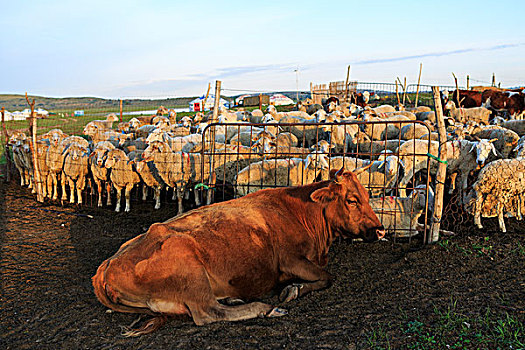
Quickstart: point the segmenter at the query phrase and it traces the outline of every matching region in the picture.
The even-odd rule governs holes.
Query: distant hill
[[[120,100],[116,99],[109,99],[94,97],[68,97],[60,98],[37,96],[29,95],[30,101],[35,100],[35,108],[43,108],[49,111],[71,111],[79,109],[89,109],[96,108],[113,110],[119,107]],[[160,99],[123,99],[123,105],[125,109],[137,109],[146,107],[155,109],[162,105],[168,108],[181,107],[187,107],[190,101],[196,98],[196,97],[183,97]],[[0,108],[4,106],[6,110],[11,111],[21,110],[29,108],[24,95],[10,94],[0,94]],[[297,91],[278,91],[264,94],[271,95],[276,93],[280,93],[292,99],[296,99]],[[299,99],[303,99],[310,96],[310,92],[299,91]],[[221,96],[230,101],[241,95],[234,96]]]
[[[72,97],[58,98],[38,96],[29,96],[30,101],[35,100],[35,108],[43,108],[52,111],[59,111],[79,109],[90,108],[118,108],[120,103],[118,99],[108,99],[93,97]],[[168,107],[182,106],[186,107],[190,101],[196,97],[182,97],[180,98],[154,99],[131,99],[123,100],[123,105],[129,108],[147,106],[157,107],[162,105]],[[22,110],[29,107],[24,95],[14,95],[0,94],[0,107],[4,107],[9,111]]]

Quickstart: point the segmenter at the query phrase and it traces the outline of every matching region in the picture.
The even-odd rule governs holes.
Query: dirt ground
[[[335,276],[333,287],[313,293],[284,306],[290,313],[284,317],[273,319],[256,319],[232,323],[217,323],[201,327],[195,326],[189,318],[172,320],[155,333],[138,338],[121,337],[121,326],[130,324],[136,317],[129,314],[109,313],[96,299],[91,286],[91,278],[102,261],[113,254],[123,242],[145,231],[152,223],[166,220],[176,214],[176,205],[163,202],[163,208],[155,212],[152,200],[146,202],[132,201],[132,213],[115,213],[109,209],[65,207],[49,204],[38,204],[28,190],[17,185],[0,183],[0,349],[270,349],[281,348],[314,349],[357,349],[375,347],[377,337],[387,337],[393,348],[413,348],[413,335],[410,331],[416,323],[431,327],[437,321],[436,310],[448,310],[453,302],[455,312],[471,319],[482,317],[489,309],[495,317],[508,315],[523,322],[525,306],[525,238],[524,225],[512,219],[507,220],[509,233],[496,233],[497,223],[494,219],[483,219],[488,228],[482,232],[474,228],[470,219],[465,221],[458,235],[444,239],[440,244],[422,247],[417,244],[405,244],[386,241],[369,244],[344,241],[337,242],[332,246],[328,271]],[[277,305],[279,301],[274,297],[264,301]]]

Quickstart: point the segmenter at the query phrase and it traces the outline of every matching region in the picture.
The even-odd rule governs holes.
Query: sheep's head
[[[114,167],[117,162],[121,161],[128,161],[129,159],[125,153],[124,151],[117,149],[113,149],[107,153],[107,157],[105,163],[105,167],[109,169]]]
[[[133,118],[129,120],[129,124],[131,129],[135,129],[135,130],[139,128],[142,124],[137,118]]]
[[[451,100],[450,100],[445,104],[444,109],[447,110],[454,110],[456,107],[453,101]]]
[[[181,117],[180,123],[181,121],[182,126],[186,128],[190,128],[192,125],[192,121],[190,117],[186,116],[182,118]]]
[[[426,207],[427,197],[428,192],[428,206],[430,212],[434,211],[433,210],[434,196],[434,192],[432,187],[428,186],[428,191],[426,185],[419,185],[415,187],[410,196],[412,197],[413,203],[412,211],[417,211],[422,210]]]
[[[380,169],[384,167],[385,175],[392,177],[396,175],[402,163],[398,157],[394,155],[388,155],[388,153],[383,153],[385,154],[381,154],[379,160],[383,160],[383,162],[380,167]]]
[[[8,144],[13,145],[22,140],[24,140],[28,137],[22,132],[16,132],[12,134],[9,139]]]
[[[318,109],[314,114],[315,120],[320,123],[326,121],[327,115],[327,113],[322,109]]]
[[[304,161],[304,168],[306,169],[310,168],[311,169],[315,169],[319,170],[324,169],[328,169],[329,167],[329,163],[327,159],[327,155],[326,154],[315,151],[308,154],[308,155]]]
[[[335,145],[331,145],[328,141],[324,140],[320,140],[318,143],[312,146],[311,146],[310,150],[314,152],[312,153],[322,153],[327,154],[329,153],[331,149],[335,148]]]
[[[106,120],[111,122],[115,122],[119,120],[118,116],[114,113],[109,113],[111,114],[106,115]]]
[[[261,121],[263,123],[267,123],[271,121],[274,121],[275,120],[273,116],[271,114],[267,113],[268,114],[265,114]]]
[[[149,134],[146,138],[145,143],[148,144],[149,144],[155,141],[165,141],[167,137],[166,138],[167,135],[165,131],[161,129],[155,129],[154,131]]]
[[[75,142],[74,142],[67,148],[67,153],[72,160],[76,161],[80,159],[82,157],[87,156],[88,152],[88,150],[79,144]]]
[[[144,151],[142,154],[142,158],[147,161],[152,160],[154,154],[157,153],[167,153],[171,151],[171,150],[168,144],[164,142],[160,141],[152,141]]]
[[[256,135],[252,141],[254,142],[252,146],[253,149],[258,153],[263,154],[270,153],[273,147],[277,146],[275,142],[276,138],[271,132],[265,131],[261,131]]]
[[[276,113],[277,113],[276,107],[274,105],[270,105],[266,108],[265,112],[268,113],[272,114],[272,115]]]
[[[363,94],[363,99],[366,104],[368,104],[370,100],[370,92],[368,91],[364,91]]]
[[[85,135],[91,136],[96,134],[99,130],[98,126],[94,123],[92,122],[88,122],[84,128],[83,133]]]
[[[472,152],[475,148],[476,152],[476,161],[479,166],[483,167],[487,159],[491,152],[496,156],[501,156],[493,144],[497,139],[488,140],[476,138],[478,141],[474,142],[469,152]]]

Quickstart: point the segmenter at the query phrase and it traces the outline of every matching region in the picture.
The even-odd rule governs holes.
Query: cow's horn
[[[334,175],[335,182],[339,182],[341,179],[341,175],[343,174],[344,166],[342,166]]]
[[[353,171],[355,175],[357,175],[370,168],[373,164],[373,162],[371,162],[371,163],[363,167],[356,169]]]

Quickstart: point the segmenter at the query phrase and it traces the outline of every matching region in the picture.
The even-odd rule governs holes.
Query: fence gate
[[[211,124],[203,131],[201,155],[202,159],[200,192],[196,193],[205,202],[206,193],[213,195],[216,202],[236,198],[261,189],[303,185],[318,181],[329,180],[331,169],[351,171],[370,165],[369,169],[358,175],[359,180],[369,192],[371,205],[392,239],[410,239],[417,236],[426,241],[427,228],[433,197],[430,185],[430,171],[435,162],[428,155],[431,151],[431,144],[418,141],[406,141],[401,137],[416,132],[434,136],[426,123],[418,121],[379,121],[373,122],[330,123],[291,123],[269,124],[241,123]]]

